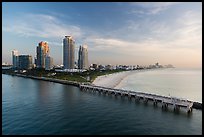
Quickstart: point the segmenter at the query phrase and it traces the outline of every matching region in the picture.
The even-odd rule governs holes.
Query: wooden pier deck
[[[129,98],[136,98],[134,99],[138,100],[142,99],[146,104],[149,100],[154,102],[152,103],[155,105],[157,105],[157,103],[161,103],[162,104],[162,108],[168,108],[168,105],[172,105],[174,109],[175,110],[179,110],[181,106],[185,108],[187,113],[193,112],[192,111],[193,102],[186,99],[178,98],[174,97],[170,97],[159,95],[148,93],[141,92],[128,90],[118,89],[109,88],[105,87],[97,86],[93,85],[89,85],[81,84],[79,86],[82,91],[86,91],[88,90],[94,92],[98,92],[116,96],[119,95],[122,97],[122,96],[126,96]]]

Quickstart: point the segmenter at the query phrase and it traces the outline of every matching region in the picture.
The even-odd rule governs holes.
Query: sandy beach
[[[93,85],[107,87],[111,88],[115,88],[120,89],[121,87],[120,83],[128,76],[134,73],[138,72],[151,71],[147,69],[143,69],[141,70],[137,70],[125,71],[111,74],[100,76],[97,77],[92,83]]]
[[[122,71],[124,72],[120,72],[106,75],[100,76],[95,79],[92,84],[99,86],[107,87],[111,88],[115,88],[124,78],[131,74],[135,72],[136,71]]]

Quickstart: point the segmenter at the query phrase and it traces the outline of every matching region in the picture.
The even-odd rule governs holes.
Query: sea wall
[[[20,74],[16,74],[12,76],[17,76],[21,77],[34,79],[46,81],[58,83],[62,84],[71,85],[79,87],[81,83],[79,82],[70,81],[57,79],[51,78],[41,77],[29,76]]]

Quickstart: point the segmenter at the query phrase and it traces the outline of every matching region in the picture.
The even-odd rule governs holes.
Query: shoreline
[[[134,70],[119,72],[105,75],[99,76],[92,82],[93,85],[106,87],[111,88],[118,88],[118,87],[123,80],[127,77],[133,73],[141,72],[150,71],[154,71],[151,69],[146,69],[142,70]],[[156,69],[154,70],[158,70],[160,69]],[[163,67],[162,69],[164,69]]]
[[[92,82],[93,85],[105,87],[111,88],[115,88],[123,79],[129,75],[131,75],[129,74],[133,71],[122,71],[124,72],[119,72],[111,74],[110,74],[99,76]]]

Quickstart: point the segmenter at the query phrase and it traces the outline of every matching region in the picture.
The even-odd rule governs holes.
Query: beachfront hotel
[[[44,42],[42,41],[38,44],[37,49],[37,55],[36,64],[37,68],[45,68],[45,61],[46,55],[50,54],[49,53],[49,47],[47,42]]]
[[[81,69],[88,69],[89,68],[88,61],[88,50],[87,45],[82,45],[84,46],[80,46],[78,56],[79,54],[78,59],[78,68]]]
[[[63,40],[63,61],[64,69],[74,69],[75,67],[75,42],[72,37],[73,36],[65,36],[65,38]]]

